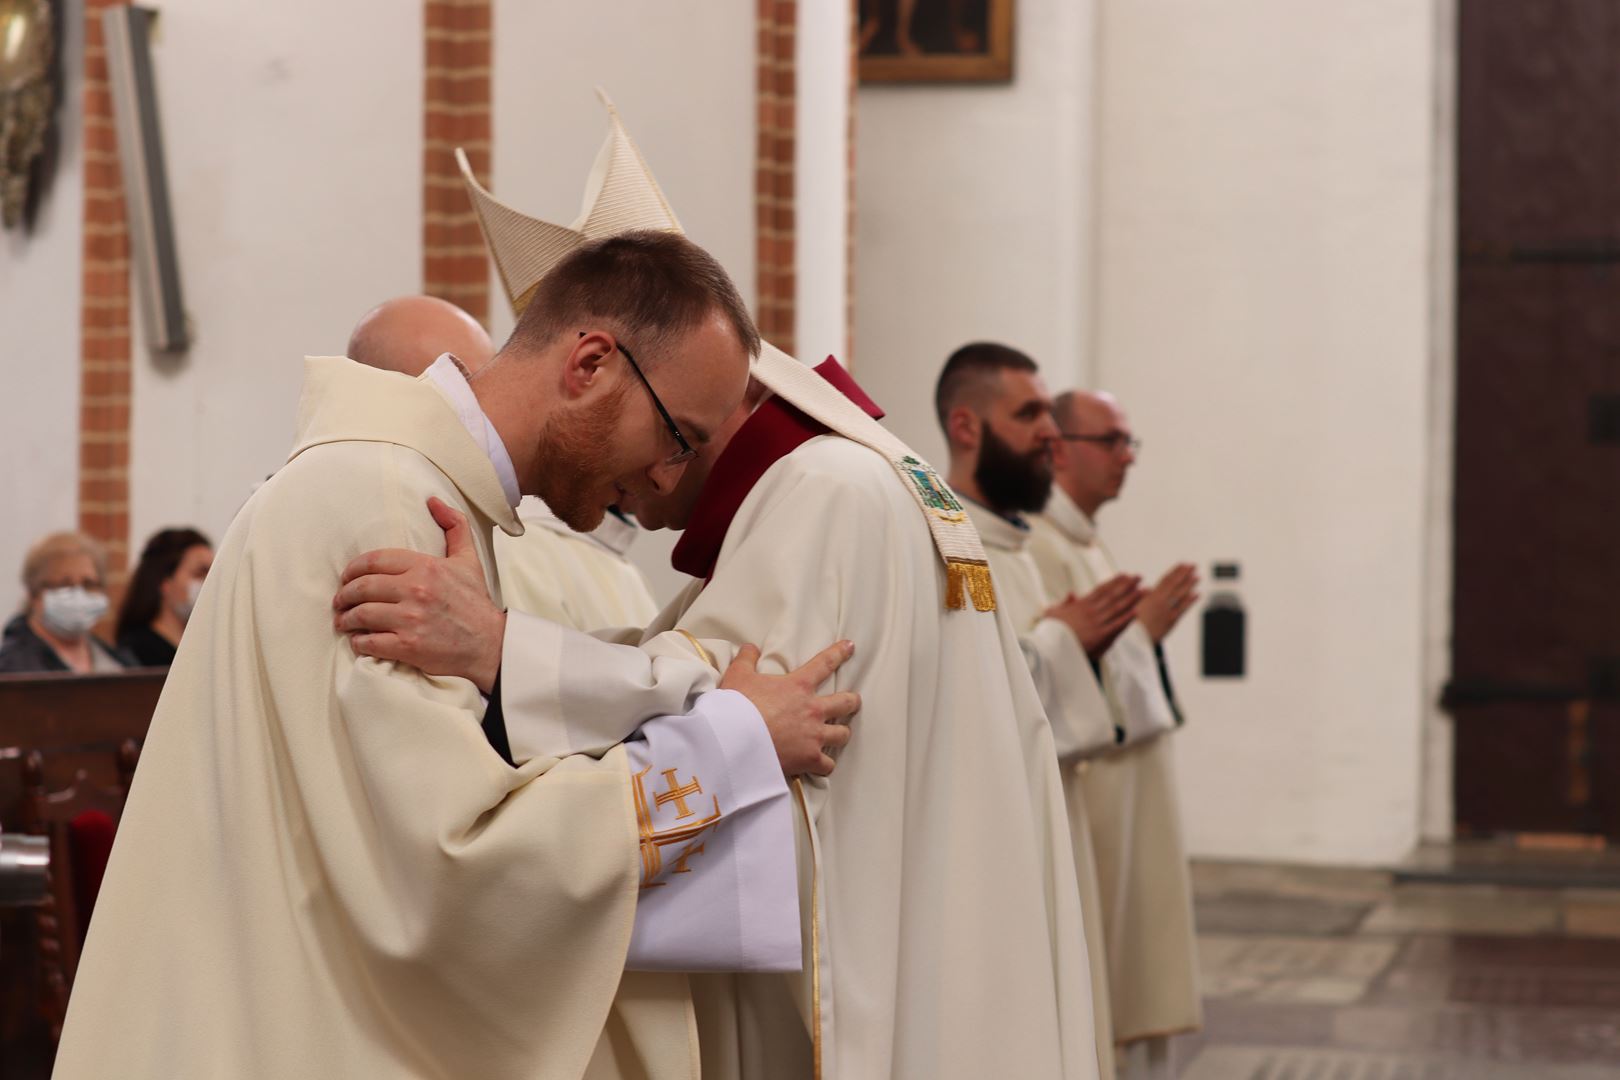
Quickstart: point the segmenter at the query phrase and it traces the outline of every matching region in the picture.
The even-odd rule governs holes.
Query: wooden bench
[[[35,909],[0,912],[0,1075],[18,1078],[47,1077],[65,1012],[89,911],[81,911],[70,836],[73,821],[87,811],[98,811],[117,821],[167,672],[142,669],[106,675],[42,674],[0,675],[0,827],[49,837],[53,859],[47,903]]]

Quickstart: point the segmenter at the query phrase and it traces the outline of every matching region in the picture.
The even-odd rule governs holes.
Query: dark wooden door
[[[1455,786],[1458,831],[1471,834],[1526,831],[1620,835],[1620,139],[1620,3],[1608,0],[1462,0],[1459,6],[1457,367],[1452,681],[1447,696],[1456,723]]]

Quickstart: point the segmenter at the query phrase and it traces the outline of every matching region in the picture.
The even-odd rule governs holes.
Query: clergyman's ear
[[[563,359],[562,384],[565,395],[571,398],[582,396],[591,390],[600,380],[606,360],[614,351],[614,342],[611,336],[599,331],[577,332],[571,339],[564,339],[569,348]]]
[[[983,422],[973,410],[964,405],[953,407],[947,414],[946,428],[948,441],[953,449],[975,451],[979,448]]]

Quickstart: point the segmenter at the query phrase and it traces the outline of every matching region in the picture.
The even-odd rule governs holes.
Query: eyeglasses
[[[626,359],[630,367],[649,394],[654,405],[674,440],[680,449],[665,460],[664,465],[669,466],[684,464],[695,458],[697,452],[683,435],[656,393],[639,365],[629,350],[620,342],[615,342],[615,347]],[[586,331],[579,331],[579,337],[585,336]]]
[[[1087,442],[1105,446],[1110,452],[1117,454],[1126,449],[1134,453],[1140,450],[1142,446],[1141,440],[1123,432],[1114,432],[1106,435],[1085,435],[1060,433],[1059,439],[1069,442]]]

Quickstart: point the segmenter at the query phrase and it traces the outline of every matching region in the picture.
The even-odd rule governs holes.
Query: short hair
[[[105,585],[107,576],[107,558],[105,548],[89,536],[74,531],[63,531],[47,535],[31,546],[26,554],[22,568],[21,581],[30,598],[42,592],[51,566],[58,559],[87,554],[92,560],[101,583]]]
[[[696,328],[716,310],[723,315],[750,356],[759,355],[760,336],[736,286],[716,259],[681,234],[658,230],[637,230],[590,242],[570,253],[541,280],[519,318],[509,342],[527,348],[545,348],[563,334],[585,328],[590,322],[603,323],[640,352],[646,352],[646,366],[654,366],[678,337]]]
[[[1009,346],[988,342],[974,342],[958,348],[947,360],[937,382],[935,397],[936,415],[942,430],[948,433],[947,419],[951,410],[968,398],[981,399],[989,385],[990,378],[1005,370],[1038,371],[1038,365],[1026,354]]]
[[[125,592],[116,625],[116,635],[121,638],[133,631],[150,625],[158,616],[161,605],[161,587],[163,582],[174,575],[188,551],[199,546],[213,547],[208,538],[198,530],[191,528],[170,528],[158,531],[147,542]]]
[[[1060,428],[1065,428],[1074,421],[1073,409],[1079,392],[1075,390],[1068,390],[1060,393],[1053,399],[1052,413],[1054,421],[1058,423]]]

